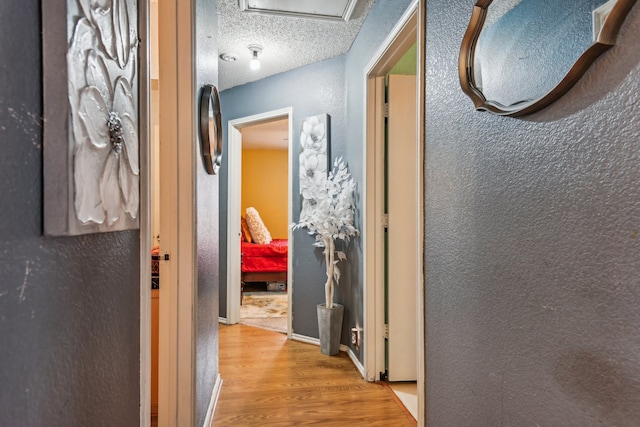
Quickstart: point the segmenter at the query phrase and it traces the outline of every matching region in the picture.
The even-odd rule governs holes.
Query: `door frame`
[[[240,224],[241,208],[242,144],[242,128],[267,122],[277,119],[288,118],[288,166],[289,173],[288,180],[288,225],[293,222],[292,198],[293,194],[293,146],[293,106],[228,121],[228,142],[227,146],[228,168],[227,227],[227,285],[226,324],[234,324],[239,323],[241,290],[239,285],[241,280],[240,245],[239,233],[241,228]],[[288,250],[287,291],[288,295],[287,326],[287,336],[291,339],[292,329],[292,297],[293,279],[292,270],[293,246],[289,243]],[[290,226],[288,232],[288,242],[292,242],[293,236]]]
[[[191,426],[195,421],[195,303],[197,288],[196,238],[195,234],[197,150],[193,149],[193,141],[197,141],[196,128],[196,77],[194,68],[196,51],[195,46],[195,2],[191,1],[187,7],[178,0],[158,1],[159,47],[159,71],[162,85],[159,102],[160,116],[164,118],[159,124],[161,147],[159,155],[160,165],[160,187],[162,191],[160,202],[160,228],[162,259],[160,263],[162,283],[160,289],[159,316],[158,371],[158,426],[165,427],[180,425]],[[152,241],[151,229],[141,232],[142,240],[141,245]],[[150,250],[146,255],[146,265],[150,265]],[[145,286],[150,287],[150,279]]]
[[[424,185],[423,181],[424,161],[424,82],[425,0],[413,0],[410,5],[365,68],[364,104],[366,108],[365,122],[364,169],[365,182],[364,187],[365,200],[363,227],[365,231],[363,237],[364,323],[364,368],[367,381],[377,381],[380,372],[384,372],[385,361],[384,340],[384,177],[382,172],[384,168],[384,77],[412,44],[417,42],[417,134],[415,160],[418,164],[416,180],[417,186],[416,194],[419,223],[415,226],[418,234],[416,250],[420,259],[424,259]],[[418,281],[416,300],[417,320],[417,361],[418,425],[424,425],[425,404],[424,315],[424,262],[416,266]]]
[[[150,39],[150,2],[140,2],[138,6],[138,32],[140,37],[144,42],[140,43],[139,82],[139,157],[140,171],[139,182],[140,206],[139,210],[140,226],[140,331],[140,382],[139,386],[140,402],[139,414],[141,427],[149,427],[151,420],[151,264],[150,260],[152,232],[151,227],[151,190],[152,164],[151,159],[152,149],[150,127],[151,121],[150,117],[151,107]]]

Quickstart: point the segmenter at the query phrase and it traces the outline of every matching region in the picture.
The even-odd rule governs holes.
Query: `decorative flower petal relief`
[[[87,53],[93,49],[97,36],[94,29],[86,18],[81,18],[76,24],[67,54],[69,89],[70,96],[77,93],[87,85],[85,67],[87,63]]]
[[[301,179],[301,187],[305,179],[305,178],[316,182],[326,176],[327,166],[327,158],[325,154],[321,154],[310,150],[305,150],[300,153],[299,158],[299,163],[300,167],[299,172]]]
[[[93,25],[98,30],[100,42],[105,52],[109,57],[117,62],[120,68],[124,68],[128,62],[133,48],[137,47],[136,20],[136,4],[135,0],[78,0],[83,12],[86,17]]]
[[[85,75],[87,86],[92,86],[97,88],[104,99],[113,99],[113,89],[109,77],[109,73],[103,57],[97,54],[95,50],[90,50],[87,56]]]
[[[327,145],[325,129],[325,123],[321,122],[318,116],[314,116],[307,119],[303,122],[303,127],[301,135],[301,146],[303,150],[312,150],[321,153],[326,154],[327,149]]]
[[[138,133],[135,123],[135,109],[130,85],[126,78],[121,77],[116,81],[113,99],[104,99],[101,90],[94,86],[89,86],[81,90],[79,112],[77,118],[84,131],[80,134],[84,137],[78,140],[75,155],[74,175],[76,192],[75,205],[78,218],[84,223],[91,222],[102,223],[106,220],[108,225],[115,223],[120,217],[123,211],[128,213],[133,219],[138,215],[139,197]]]

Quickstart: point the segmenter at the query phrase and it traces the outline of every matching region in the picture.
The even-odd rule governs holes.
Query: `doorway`
[[[209,273],[217,259],[206,256],[217,249],[216,240],[211,237],[214,226],[211,210],[202,209],[207,205],[216,206],[217,192],[216,177],[207,174],[202,163],[202,155],[197,125],[198,114],[195,100],[201,93],[194,90],[208,83],[217,83],[217,74],[212,67],[198,66],[211,50],[214,39],[210,22],[215,19],[215,7],[202,1],[190,7],[179,7],[178,1],[154,1],[150,2],[152,16],[148,18],[155,27],[147,35],[151,42],[140,45],[153,51],[149,59],[152,69],[149,92],[154,94],[153,135],[150,153],[149,189],[145,195],[149,208],[149,223],[153,217],[154,225],[141,232],[142,245],[148,248],[144,265],[151,271],[150,244],[160,242],[159,256],[160,283],[156,317],[158,322],[153,328],[157,340],[154,350],[158,355],[152,371],[158,375],[154,381],[157,391],[157,422],[159,426],[209,424],[220,389],[220,375],[207,375],[215,365],[199,362],[213,352],[214,346],[201,345],[204,331],[217,335],[217,319],[203,314],[214,312],[215,298],[201,298],[202,295],[213,295],[213,280],[202,280],[203,273]],[[151,383],[144,384],[145,390],[141,404],[145,406],[146,415],[141,418],[140,425],[151,425]],[[199,398],[202,390],[212,394],[209,406],[204,408]],[[151,375],[151,355],[143,368]],[[195,421],[203,416],[206,422]]]
[[[292,177],[290,172],[293,166],[292,149],[291,145],[293,140],[292,127],[292,108],[286,108],[229,121],[228,128],[228,160],[229,168],[228,173],[227,238],[227,299],[226,303],[227,313],[226,324],[240,323],[241,290],[241,216],[243,212],[242,189],[242,178],[243,150],[251,140],[251,131],[256,128],[264,130],[268,128],[270,123],[286,123],[286,144],[287,156],[286,165],[288,174],[286,194],[286,231],[282,231],[288,241],[292,241],[292,233],[288,225],[293,221],[291,204],[292,196]],[[292,271],[293,248],[289,245],[287,264],[287,308],[286,329],[287,337],[291,337],[291,321],[292,317],[291,296],[293,286]]]
[[[288,186],[290,172],[288,162],[289,137],[287,116],[242,128],[241,213],[243,218],[249,208],[255,209],[259,214],[272,239],[268,245],[258,245],[253,240],[248,226],[241,225],[243,229],[241,247],[242,271],[252,271],[242,275],[242,290],[239,323],[283,333],[287,333],[288,303],[286,272],[288,261],[287,253],[281,254],[288,243]],[[285,268],[283,272],[252,272],[257,268],[277,268],[275,264]]]
[[[365,372],[368,380],[415,380],[414,415],[421,426],[424,416],[424,383],[423,240],[423,185],[422,181],[423,161],[423,134],[422,117],[424,69],[423,65],[424,15],[424,1],[414,0],[365,70],[367,85],[365,99],[366,104],[365,185],[366,200],[364,220],[365,346]],[[387,90],[385,86],[388,74],[414,44],[417,57],[414,76],[388,79],[391,83],[389,103],[396,103],[393,98],[400,99],[398,103],[411,108],[404,118],[409,116],[410,122],[391,123],[392,106],[385,107]],[[389,151],[385,150],[385,137],[389,129]],[[385,175],[389,176],[389,187],[387,191]],[[410,131],[398,137],[395,132]],[[388,243],[390,256],[385,256]]]

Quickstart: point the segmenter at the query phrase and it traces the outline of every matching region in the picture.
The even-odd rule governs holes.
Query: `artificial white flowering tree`
[[[360,232],[354,226],[355,197],[354,199],[355,183],[345,163],[341,157],[334,161],[333,168],[329,173],[318,178],[310,179],[306,182],[307,194],[310,201],[309,208],[302,211],[299,221],[293,228],[306,228],[311,235],[315,235],[315,240],[314,246],[324,248],[327,280],[325,284],[325,299],[327,308],[333,308],[334,290],[334,284],[338,284],[340,277],[340,270],[337,263],[346,259],[346,254],[342,251],[335,251],[335,240],[339,239],[346,242]],[[305,178],[301,173],[301,180]]]

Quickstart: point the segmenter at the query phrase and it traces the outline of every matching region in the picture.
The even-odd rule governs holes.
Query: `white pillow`
[[[245,217],[253,242],[260,244],[268,244],[272,242],[272,238],[268,230],[264,224],[257,210],[252,207],[247,207]]]

